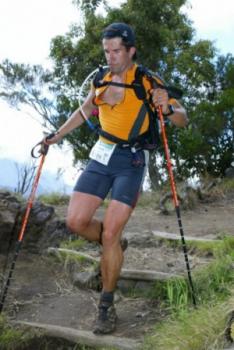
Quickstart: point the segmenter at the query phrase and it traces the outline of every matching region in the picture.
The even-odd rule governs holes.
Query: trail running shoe
[[[112,305],[107,308],[105,308],[100,305],[98,315],[96,320],[95,323],[93,331],[94,334],[107,334],[111,333],[115,330],[116,326],[117,317],[115,307]]]

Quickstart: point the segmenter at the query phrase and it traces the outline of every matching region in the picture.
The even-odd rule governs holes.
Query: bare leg
[[[123,229],[129,218],[132,212],[132,208],[125,204],[115,200],[112,200],[110,203],[105,215],[104,221],[103,242],[103,251],[101,261],[101,270],[102,274],[103,290],[107,292],[111,292],[115,289],[122,265],[123,261],[123,253],[120,244],[120,240]]]
[[[102,239],[103,250],[101,260],[101,268],[103,289],[100,298],[98,309],[98,316],[95,322],[94,328],[93,330],[94,334],[107,334],[112,332],[115,330],[117,317],[113,302],[114,300],[114,292],[123,262],[123,251],[120,244],[120,240],[123,229],[131,214],[132,208],[125,204],[112,199],[106,212],[103,224],[104,228]]]
[[[123,229],[129,218],[132,212],[132,208],[125,204],[112,199],[106,212],[103,224],[104,224],[104,230],[102,234],[103,253],[101,259],[101,267],[103,286],[103,290],[108,291],[112,291],[115,289],[122,265],[123,261],[123,252],[120,244],[120,240]],[[67,225],[71,230],[73,232],[82,236],[88,240],[100,242],[101,222],[94,218],[93,215],[102,202],[102,199],[96,196],[79,192],[73,192],[68,208],[67,221]]]
[[[102,202],[102,199],[96,196],[84,193],[78,192],[74,192],[71,197],[70,202],[68,207],[67,220],[67,225],[71,231],[82,236],[88,240],[93,241],[100,241],[101,223],[97,219],[93,218],[93,216],[98,208]]]

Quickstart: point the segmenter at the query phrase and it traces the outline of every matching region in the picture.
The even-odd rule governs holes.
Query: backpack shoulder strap
[[[156,73],[152,72],[147,68],[142,65],[138,65],[135,72],[135,79],[132,84],[133,84],[136,95],[139,99],[144,100],[148,97],[147,96],[145,88],[143,82],[143,77],[147,77],[145,78],[149,80],[153,79],[156,81],[157,85],[162,87],[165,84],[162,78]]]
[[[135,74],[135,79],[134,83],[136,96],[140,99],[143,100],[143,104],[136,120],[133,126],[130,134],[132,137],[139,133],[141,127],[144,121],[146,113],[148,112],[149,120],[149,129],[150,141],[148,145],[148,149],[154,149],[159,143],[159,131],[158,120],[155,112],[151,106],[150,99],[147,97],[147,93],[143,83],[143,78],[144,76],[149,79],[149,76],[151,79],[152,75],[151,72],[146,68],[141,65],[138,65]],[[158,79],[162,83],[162,79],[157,76],[157,81]]]
[[[109,69],[108,67],[104,68],[101,66],[100,65],[99,70],[96,74],[93,80],[94,87],[97,88],[109,85],[126,88],[134,89],[134,88],[133,84],[117,83],[119,82],[105,81],[104,79],[106,75],[109,71]]]
[[[170,99],[171,98],[179,99],[182,97],[183,93],[183,91],[176,87],[172,86],[168,86],[158,73],[152,71],[144,68],[145,67],[142,67],[143,71],[143,73],[150,82],[151,80],[152,85],[159,88],[167,90]]]
[[[147,112],[149,116],[149,128],[150,130],[153,126],[154,125],[150,125],[155,122],[154,113],[150,105],[149,98],[147,98],[147,94],[146,89],[143,83],[143,77],[145,74],[146,69],[142,66],[140,65],[136,67],[135,75],[135,79],[132,83],[136,95],[138,99],[142,100],[142,105],[135,121],[133,125],[129,135],[129,139],[134,138],[139,135],[139,133],[145,119]]]
[[[134,88],[135,93],[138,99],[143,100],[145,100],[147,96],[145,88],[143,82],[144,71],[144,67],[140,65],[138,65],[135,72],[135,78],[132,84]]]
[[[109,68],[107,67],[104,68],[103,66],[99,66],[99,69],[95,76],[93,80],[94,87],[96,88],[100,87],[104,85],[106,85],[102,83],[102,82],[104,78],[107,74],[109,72]]]

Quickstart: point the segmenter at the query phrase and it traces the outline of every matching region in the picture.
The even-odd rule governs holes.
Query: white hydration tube
[[[92,122],[89,121],[89,116],[88,118],[83,108],[83,103],[85,99],[84,95],[83,97],[84,91],[87,87],[88,84],[90,87],[90,84],[93,78],[96,74],[99,71],[100,67],[99,67],[94,70],[86,77],[81,86],[79,90],[78,97],[78,102],[79,108],[83,116],[89,127],[93,130],[95,129],[95,128]],[[103,66],[102,68],[104,69],[108,68],[108,66]]]

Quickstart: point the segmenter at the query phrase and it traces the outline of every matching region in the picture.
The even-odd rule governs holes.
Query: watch
[[[169,112],[167,113],[163,113],[163,116],[166,117],[172,115],[174,112],[175,114],[175,107],[173,105],[169,104],[168,105]]]

